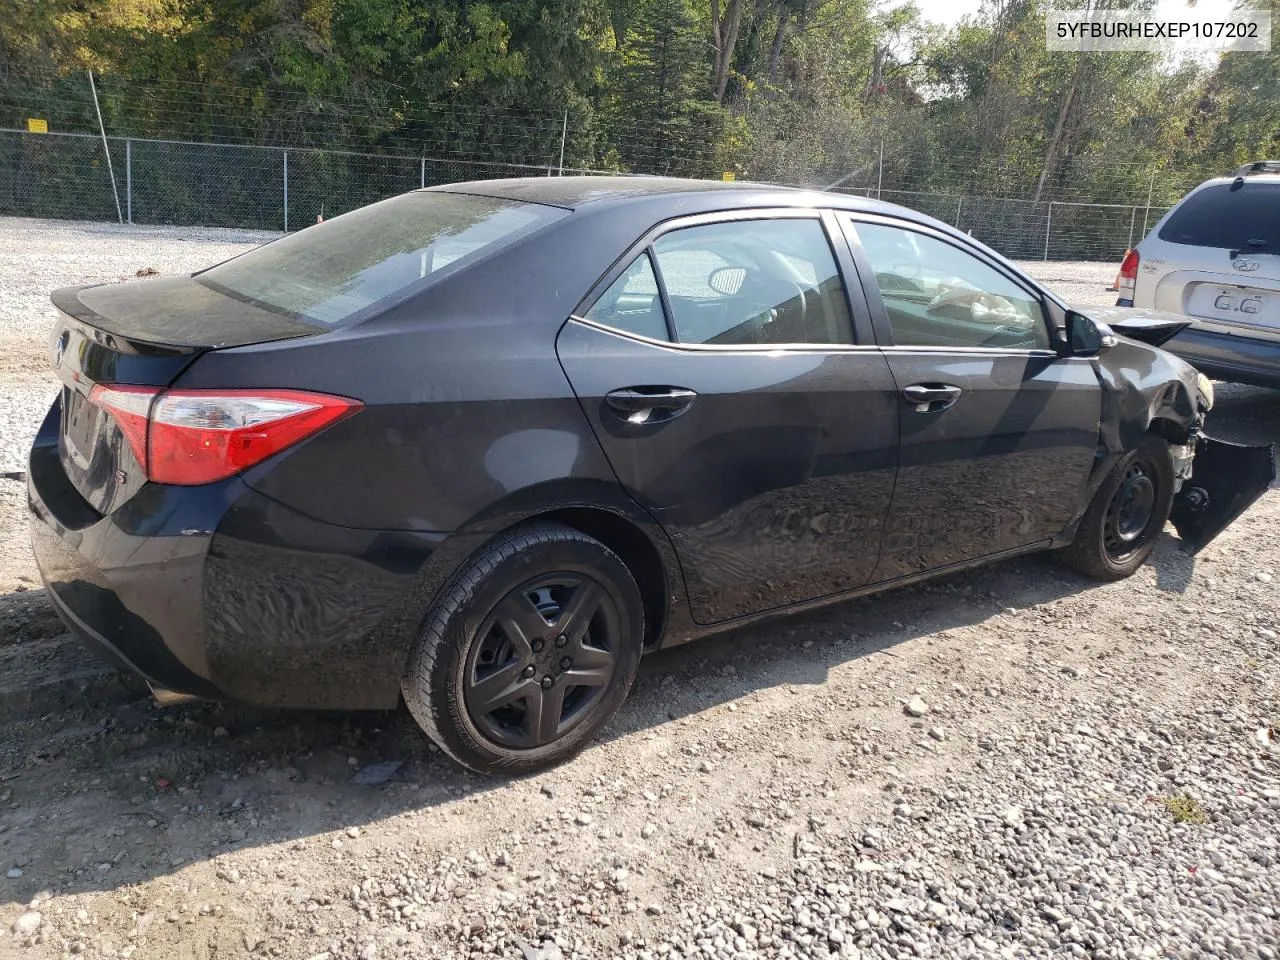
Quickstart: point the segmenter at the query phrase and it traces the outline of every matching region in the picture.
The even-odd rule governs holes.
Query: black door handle
[[[949,384],[939,383],[925,383],[908,386],[902,390],[903,399],[914,406],[916,411],[921,413],[936,412],[946,409],[956,402],[962,394],[961,388]]]
[[[637,386],[610,391],[605,397],[605,403],[629,422],[638,424],[659,422],[672,419],[687,410],[697,396],[696,392],[685,388],[666,386]]]

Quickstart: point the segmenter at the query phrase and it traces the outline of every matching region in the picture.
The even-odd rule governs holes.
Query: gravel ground
[[[406,714],[295,714],[204,703],[160,711],[131,680],[106,671],[65,636],[38,587],[26,552],[21,483],[0,478],[0,872],[0,957],[213,958],[587,957],[1253,957],[1275,960],[1280,949],[1280,599],[1279,496],[1273,491],[1194,561],[1167,536],[1150,564],[1129,581],[1100,587],[1062,571],[1048,558],[1023,559],[648,656],[631,699],[603,738],[569,766],[520,782],[485,781],[457,770],[427,746]],[[47,402],[43,358],[48,289],[61,284],[190,270],[265,239],[264,235],[0,221],[0,387],[7,403],[0,452],[20,451]],[[1280,439],[1280,392],[1224,386],[1212,422],[1217,434],[1254,442]],[[1029,264],[1030,269],[1076,302],[1109,303],[1110,264]]]

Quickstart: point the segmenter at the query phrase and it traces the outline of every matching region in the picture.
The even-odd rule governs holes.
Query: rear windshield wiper
[[[1265,240],[1252,239],[1245,242],[1251,250],[1260,250],[1270,246],[1269,242]],[[1229,249],[1229,259],[1233,261],[1240,257],[1243,251],[1239,249]]]

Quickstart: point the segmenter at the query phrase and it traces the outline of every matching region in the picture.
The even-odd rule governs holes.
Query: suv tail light
[[[213,482],[239,473],[363,408],[362,402],[346,398],[293,390],[166,390],[162,388],[99,384],[91,389],[89,402],[107,411],[118,424],[133,453],[152,482],[191,486]]]
[[[1137,249],[1130,249],[1125,256],[1121,266],[1117,281],[1117,286],[1121,299],[1133,300],[1140,259]]]

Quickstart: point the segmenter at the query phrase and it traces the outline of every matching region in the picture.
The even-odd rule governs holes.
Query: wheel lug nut
[[[556,638],[555,643],[557,647],[563,647],[567,645],[568,640],[567,636],[562,634]]]
[[[571,667],[573,662],[571,657],[565,657],[561,658],[560,663],[560,668],[566,670]]]
[[[542,689],[548,689],[554,685],[554,678],[549,675],[542,677],[541,684]]]
[[[534,665],[530,665],[523,669],[522,676],[525,678],[530,678],[534,675],[536,671]]]
[[[540,652],[544,648],[545,644],[543,640],[539,639],[536,639],[531,643],[532,649],[535,653]]]

